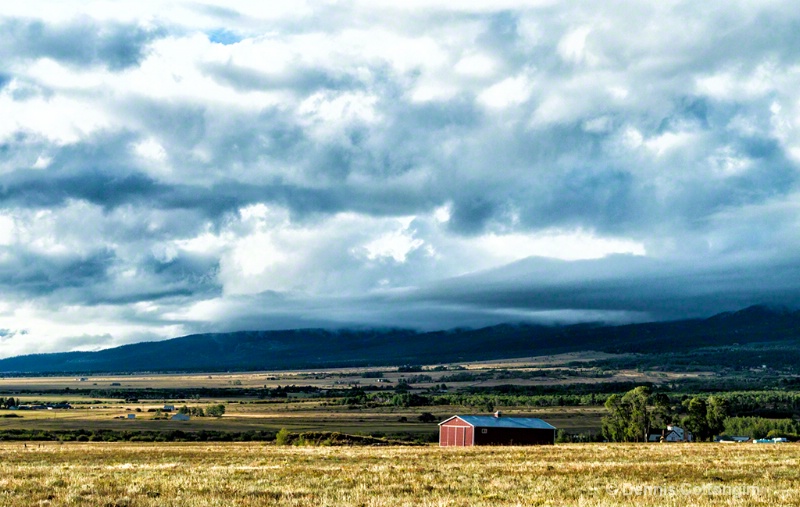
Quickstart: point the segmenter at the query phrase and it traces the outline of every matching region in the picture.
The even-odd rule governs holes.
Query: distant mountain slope
[[[80,373],[103,372],[253,370],[346,366],[416,364],[507,358],[587,350],[650,353],[682,351],[703,347],[800,339],[800,313],[755,306],[740,311],[720,314],[710,318],[613,326],[590,324],[554,327],[528,324],[494,326],[475,330],[455,330],[423,333],[407,330],[332,331],[316,329],[281,331],[250,331],[194,335],[157,342],[145,342],[94,352],[79,352],[27,355],[0,360],[0,373]]]

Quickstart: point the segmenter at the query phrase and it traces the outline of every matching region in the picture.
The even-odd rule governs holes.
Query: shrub
[[[429,412],[423,412],[418,418],[420,422],[427,423],[431,423],[436,421],[437,419],[434,415]]]
[[[291,445],[291,433],[285,428],[281,428],[276,435],[275,440],[277,445]]]
[[[216,405],[209,406],[206,410],[206,415],[214,417],[220,417],[225,414],[226,408],[224,404],[220,404]]]

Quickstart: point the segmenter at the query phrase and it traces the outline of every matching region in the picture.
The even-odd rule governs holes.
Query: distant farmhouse
[[[556,428],[543,420],[537,418],[505,417],[498,411],[493,416],[459,415],[452,416],[439,424],[440,433],[439,438],[440,446],[506,445],[551,445],[555,443],[555,436]]]
[[[171,420],[182,421],[188,421],[190,420],[190,416],[186,414],[177,413],[171,417]]]
[[[651,442],[689,442],[693,441],[693,434],[689,431],[673,425],[668,425],[667,428],[660,433],[656,433],[650,434],[648,440]]]
[[[726,443],[742,443],[751,441],[751,438],[747,436],[720,436],[715,438],[715,442]]]
[[[45,404],[25,405],[20,405],[9,407],[10,410],[59,410],[72,409],[73,407],[68,403],[64,402],[62,403],[49,403]]]

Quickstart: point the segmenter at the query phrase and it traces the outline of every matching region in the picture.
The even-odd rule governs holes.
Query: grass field
[[[372,409],[350,410],[341,406],[320,406],[319,402],[306,401],[293,403],[259,404],[226,404],[227,411],[223,418],[205,417],[187,421],[155,420],[153,413],[131,412],[130,407],[156,407],[164,405],[139,404],[135,405],[115,404],[102,407],[45,411],[16,411],[13,418],[0,418],[0,430],[21,429],[54,430],[89,430],[156,431],[180,430],[184,431],[217,430],[238,432],[247,431],[277,431],[282,428],[294,431],[333,431],[367,434],[379,432],[385,434],[429,434],[439,431],[436,423],[420,423],[417,419],[420,412],[431,411],[439,422],[459,412],[457,407],[377,408]],[[549,407],[545,408],[529,408],[523,411],[512,409],[505,410],[508,415],[524,415],[542,418],[562,429],[573,432],[588,431],[598,428],[605,411],[599,407]],[[136,419],[132,420],[116,418],[131,413],[136,413]],[[190,401],[189,405],[203,407],[210,403]],[[12,414],[4,410],[0,415]],[[405,423],[399,420],[405,416]]]
[[[415,448],[337,447],[281,447],[264,444],[110,444],[0,443],[0,505],[29,506],[58,505],[112,506],[154,506],[173,505],[196,506],[262,505],[331,506],[467,506],[564,505],[597,506],[633,505],[672,506],[753,506],[800,505],[800,449],[799,445],[643,444],[579,444],[538,447],[505,447],[462,449],[430,447]]]
[[[440,381],[442,377],[452,375],[454,371],[431,371],[408,373],[398,372],[396,367],[356,367],[289,371],[174,373],[146,373],[130,375],[50,376],[36,377],[0,377],[0,394],[21,390],[86,389],[104,389],[114,387],[121,389],[167,388],[172,389],[213,388],[274,388],[280,385],[302,385],[328,389],[353,385],[386,387],[395,384],[404,377],[418,373],[424,373],[431,377],[431,381],[414,383],[422,387],[427,387]],[[536,357],[458,363],[469,373],[477,374],[506,369],[520,371],[557,369],[580,363],[612,358],[624,358],[629,355],[609,354],[589,351]],[[565,382],[571,383],[632,381],[639,382],[659,382],[710,376],[709,372],[677,372],[620,370],[605,378],[571,378]],[[512,382],[519,385],[549,385],[565,383],[564,380],[542,377],[528,380],[517,379]],[[510,381],[484,381],[448,382],[455,389],[471,386],[487,386]],[[382,372],[383,379],[365,378],[364,372]],[[426,365],[431,368],[437,365]]]
[[[423,424],[418,420],[422,412],[431,412],[438,421],[459,413],[492,412],[485,406],[434,406],[405,407],[386,404],[382,406],[344,406],[343,399],[321,398],[273,398],[264,403],[265,391],[282,386],[343,393],[355,387],[373,388],[390,396],[401,383],[413,379],[412,392],[423,394],[446,380],[446,393],[462,393],[474,388],[487,388],[501,384],[524,386],[544,386],[614,382],[650,382],[702,377],[709,372],[675,373],[619,370],[600,377],[561,374],[565,368],[578,371],[585,362],[622,356],[591,352],[465,363],[456,365],[428,365],[424,371],[399,371],[398,367],[346,368],[265,372],[143,373],[132,375],[90,375],[26,377],[0,377],[0,397],[14,397],[18,404],[71,402],[76,410],[17,411],[14,417],[0,417],[0,430],[85,431],[225,431],[229,432],[276,431],[283,428],[293,431],[333,431],[364,434],[405,435],[415,439],[427,439],[438,430],[436,424]],[[566,432],[586,434],[598,432],[604,410],[601,406],[565,406],[561,407],[505,406],[497,402],[492,409],[501,409],[509,415],[540,417]],[[197,417],[185,422],[162,420],[154,411],[168,405],[203,408],[220,403],[226,404],[226,412],[223,418]],[[536,376],[494,377],[501,370],[522,374],[536,372]],[[128,397],[142,400],[126,402]],[[135,419],[127,419],[128,414],[135,414]]]

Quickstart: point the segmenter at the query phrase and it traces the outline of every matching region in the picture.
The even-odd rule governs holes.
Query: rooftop
[[[554,429],[556,428],[543,420],[536,418],[484,416],[456,415],[456,417],[475,427],[489,427],[512,428]]]

